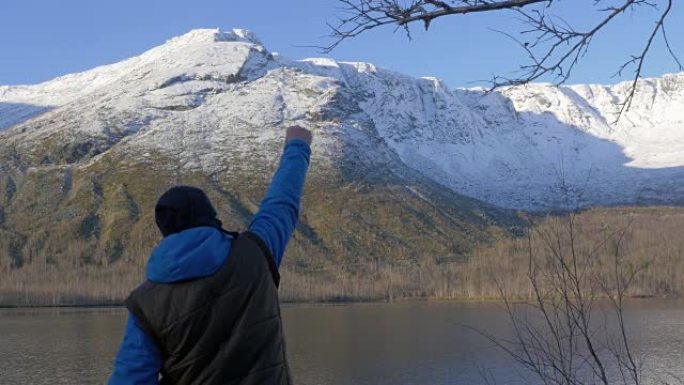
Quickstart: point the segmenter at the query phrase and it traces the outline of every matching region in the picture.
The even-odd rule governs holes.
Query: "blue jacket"
[[[304,141],[296,139],[288,142],[284,149],[278,169],[256,215],[249,226],[249,230],[259,236],[266,244],[272,253],[279,267],[287,244],[295,228],[298,218],[302,192],[310,156],[310,147]],[[149,281],[167,283],[213,275],[225,262],[232,244],[231,237],[211,227],[198,227],[168,236],[161,241],[153,251],[148,261],[146,274]],[[108,385],[157,385],[162,362],[158,348],[152,340],[143,330],[133,315],[129,314],[123,341],[114,363],[114,370]]]

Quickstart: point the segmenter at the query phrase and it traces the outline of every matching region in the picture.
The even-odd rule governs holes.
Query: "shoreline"
[[[285,307],[304,306],[320,307],[329,306],[371,305],[393,305],[405,303],[424,303],[443,304],[447,303],[462,304],[484,304],[501,303],[504,301],[499,298],[490,298],[485,297],[481,298],[398,298],[391,301],[381,300],[358,300],[330,301],[281,301],[281,305]],[[5,310],[20,309],[29,310],[34,309],[38,310],[43,309],[120,309],[125,307],[122,302],[116,302],[112,303],[87,303],[83,304],[25,305],[19,304],[15,305],[7,304],[0,304],[0,310]],[[684,296],[633,296],[624,298],[627,300],[684,300]],[[522,298],[510,299],[514,302],[520,302],[526,299]]]

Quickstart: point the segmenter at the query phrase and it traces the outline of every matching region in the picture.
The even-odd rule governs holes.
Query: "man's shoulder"
[[[241,233],[234,245],[232,253],[248,253],[252,254],[258,252],[267,263],[270,272],[277,287],[280,281],[280,276],[272,253],[267,245],[259,235],[251,231],[246,231]]]
[[[245,252],[250,253],[259,252],[257,253],[262,254],[269,259],[273,261],[273,255],[267,244],[261,236],[257,232],[250,230],[240,233],[231,250],[231,253],[241,253]]]

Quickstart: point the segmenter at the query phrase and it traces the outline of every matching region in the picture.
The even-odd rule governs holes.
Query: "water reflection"
[[[506,336],[510,331],[506,318],[496,304],[414,303],[388,305],[314,306],[286,306],[283,311],[286,334],[292,369],[297,384],[307,385],[392,384],[483,384],[482,371],[490,372],[499,384],[524,384],[532,382],[522,378],[508,357],[478,335],[462,326],[470,325]],[[66,309],[12,310],[0,310],[0,384],[101,384],[106,380],[124,328],[125,311],[121,309]],[[677,375],[684,375],[684,306],[681,302],[663,301],[636,301],[629,306],[629,326],[648,371],[663,373],[670,370]]]

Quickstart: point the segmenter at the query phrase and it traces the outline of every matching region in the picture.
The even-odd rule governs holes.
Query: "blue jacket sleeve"
[[[249,229],[263,240],[270,250],[276,260],[276,264],[280,266],[288,241],[292,234],[298,221],[301,196],[309,163],[311,150],[307,143],[299,139],[293,139],[286,144],[281,157],[279,167],[272,180],[270,185],[257,213],[250,224]]]
[[[121,347],[115,360],[113,373],[109,380],[108,385],[158,385],[162,363],[161,356],[157,347],[154,342],[143,330],[134,316],[129,314],[128,320],[124,337]]]

